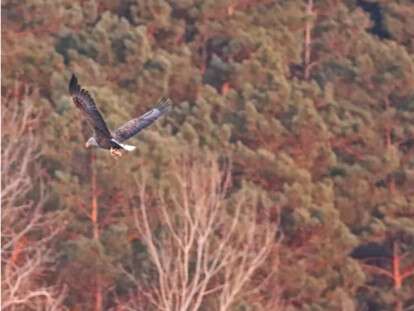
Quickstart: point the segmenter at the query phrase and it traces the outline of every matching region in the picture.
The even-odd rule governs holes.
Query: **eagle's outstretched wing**
[[[97,135],[101,135],[108,138],[111,138],[111,134],[102,116],[96,106],[94,101],[90,95],[89,92],[84,89],[82,89],[78,83],[76,76],[73,74],[69,84],[69,91],[76,106],[78,108],[81,110],[92,127]]]
[[[135,119],[133,119],[127,122],[114,131],[113,136],[116,141],[121,142],[130,138],[135,135],[143,129],[147,127],[151,124],[161,116],[168,111],[171,104],[171,100],[167,98],[162,98],[156,107],[147,112],[143,115]]]

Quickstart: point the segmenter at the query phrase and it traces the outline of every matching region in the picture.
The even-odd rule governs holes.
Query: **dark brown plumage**
[[[69,83],[69,91],[76,106],[83,114],[88,122],[94,130],[94,136],[89,139],[86,144],[86,147],[93,146],[105,149],[110,149],[112,155],[117,156],[123,155],[120,150],[126,150],[131,151],[136,148],[133,146],[120,143],[135,135],[143,129],[147,127],[169,110],[170,104],[170,100],[166,98],[162,98],[159,102],[157,106],[138,118],[130,120],[118,128],[112,133],[109,130],[93,99],[87,90],[81,88],[75,75],[73,75]]]
[[[170,100],[166,98],[162,98],[156,107],[147,112],[143,115],[137,118],[130,120],[115,130],[113,134],[114,138],[119,142],[122,142],[137,134],[139,132],[153,123],[157,119],[167,111],[170,106]]]
[[[94,101],[87,90],[81,88],[75,75],[72,75],[69,85],[69,91],[76,106],[81,110],[91,126],[92,126],[94,130],[107,137],[111,139],[111,134],[102,116],[96,106]]]

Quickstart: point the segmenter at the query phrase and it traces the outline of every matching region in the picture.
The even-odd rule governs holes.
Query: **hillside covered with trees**
[[[414,3],[410,0],[96,0],[3,0],[2,5],[2,140],[1,144],[2,310],[70,310],[267,311],[307,311],[326,310],[363,311],[414,310]],[[108,152],[83,147],[92,131],[72,102],[67,86],[73,72],[90,92],[111,129],[149,110],[163,95],[173,100],[172,111],[130,142],[138,148],[115,161]]]

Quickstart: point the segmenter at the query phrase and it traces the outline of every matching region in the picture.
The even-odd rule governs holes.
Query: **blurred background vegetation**
[[[414,3],[410,0],[204,0],[3,0],[2,11],[2,310],[273,310],[414,310]],[[90,91],[111,129],[151,108],[161,96],[170,96],[174,103],[171,113],[130,142],[139,147],[116,162],[107,152],[86,150],[84,144],[91,132],[68,95],[68,80],[74,72],[82,85]],[[220,205],[220,219],[209,233],[204,265],[214,267],[213,247],[233,255],[216,258],[234,264],[220,270],[191,294],[168,287],[172,296],[159,296],[161,286],[181,278],[171,273],[164,281],[162,272],[175,271],[181,259],[180,243],[174,244],[172,232],[184,233],[195,224],[195,214]],[[196,284],[199,242],[205,240],[198,230],[183,268],[188,285]],[[245,267],[248,279],[242,281],[234,272],[238,266]],[[232,231],[240,202],[242,216]],[[147,211],[148,228],[140,229],[144,215]],[[260,261],[252,261],[264,247],[266,251]],[[156,253],[165,261],[157,266]],[[254,273],[247,274],[248,266],[254,267]],[[265,237],[273,231],[272,243]]]

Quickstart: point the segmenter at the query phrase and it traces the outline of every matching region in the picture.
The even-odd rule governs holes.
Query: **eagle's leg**
[[[115,158],[116,159],[121,157],[122,155],[122,151],[120,149],[110,148],[110,150],[111,156]]]

